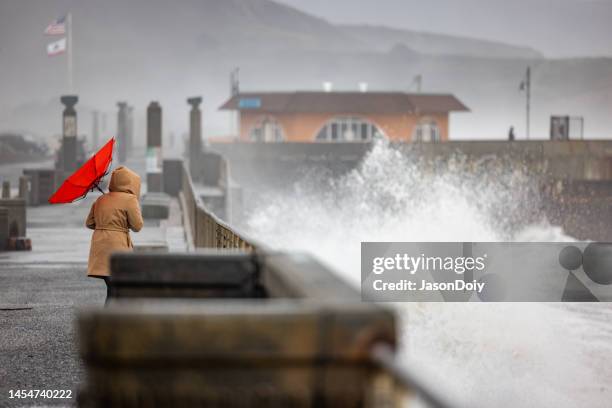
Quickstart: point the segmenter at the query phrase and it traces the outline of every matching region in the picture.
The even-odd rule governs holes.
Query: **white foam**
[[[299,183],[292,194],[271,196],[252,213],[247,226],[253,236],[276,248],[310,252],[339,272],[348,281],[357,286],[360,278],[360,241],[570,241],[560,228],[548,225],[545,220],[521,227],[521,220],[531,219],[539,204],[534,181],[527,170],[519,165],[506,163],[474,169],[460,157],[440,166],[434,173],[425,169],[432,165],[381,143],[375,146],[359,168],[336,180],[312,180]],[[404,303],[395,305],[401,320],[402,349],[400,357],[409,365],[428,375],[467,406],[496,407],[574,407],[578,406],[609,407],[612,372],[612,309],[604,305],[557,305],[530,303],[466,304],[432,303]]]

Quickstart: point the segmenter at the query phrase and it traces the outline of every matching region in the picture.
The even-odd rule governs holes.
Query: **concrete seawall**
[[[505,167],[520,167],[530,180],[538,184],[541,205],[533,214],[534,220],[544,215],[554,224],[561,225],[568,234],[578,239],[607,241],[612,239],[612,229],[602,222],[612,216],[609,209],[612,202],[612,141],[541,141],[458,141],[438,143],[391,144],[396,148],[419,163],[424,171],[435,172],[452,159],[461,159],[463,171],[472,171],[478,174],[486,174],[492,169],[499,171]],[[243,187],[246,198],[272,190],[289,192],[294,183],[314,173],[325,174],[327,178],[340,176],[357,167],[372,147],[372,143],[214,143],[210,148],[228,159],[232,180]]]

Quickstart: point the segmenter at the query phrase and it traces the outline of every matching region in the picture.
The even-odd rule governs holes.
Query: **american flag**
[[[63,16],[49,24],[45,30],[45,34],[48,35],[62,35],[66,33],[66,16]]]

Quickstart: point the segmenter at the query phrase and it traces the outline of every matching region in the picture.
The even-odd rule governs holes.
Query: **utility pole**
[[[239,67],[235,67],[230,73],[230,93],[232,97],[236,97],[240,92],[239,75]],[[237,122],[238,122],[240,117],[239,113],[231,111],[229,116],[230,124],[230,134],[235,137],[235,132],[239,132],[240,126]],[[233,127],[236,126],[236,129]]]
[[[239,67],[235,67],[231,72],[230,75],[230,92],[231,96],[234,96],[239,94]]]
[[[422,74],[417,74],[413,79],[413,84],[416,84],[416,91],[417,93],[421,93],[422,85],[422,81],[423,79]]]
[[[529,141],[530,137],[530,94],[531,80],[530,67],[527,67],[526,76],[526,137]]]
[[[525,79],[521,82],[519,90],[526,90],[526,139],[529,140],[530,138],[530,110],[531,78],[531,73],[529,65],[526,71]]]

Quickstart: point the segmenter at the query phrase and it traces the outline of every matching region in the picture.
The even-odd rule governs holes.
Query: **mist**
[[[361,242],[443,242],[506,241],[529,242],[569,242],[575,239],[533,212],[542,197],[532,187],[534,177],[518,162],[497,160],[498,171],[485,170],[476,172],[463,165],[461,155],[449,159],[449,165],[430,174],[417,155],[403,154],[388,144],[380,143],[373,147],[357,168],[342,176],[331,178],[309,174],[294,185],[291,193],[265,194],[247,218],[245,227],[253,237],[279,250],[308,252],[315,255],[358,289],[361,283]],[[612,375],[607,363],[611,352],[609,342],[600,340],[609,336],[608,321],[611,312],[608,304],[500,303],[448,303],[406,302],[392,304],[402,322],[400,356],[404,364],[420,372],[460,406],[479,407],[606,407],[608,403],[607,386]]]
[[[414,76],[422,75],[422,92],[452,93],[470,108],[470,112],[450,115],[450,139],[504,139],[510,126],[515,126],[518,139],[525,137],[525,95],[518,90],[528,65],[532,67],[532,138],[548,138],[549,115],[564,114],[584,117],[584,138],[609,138],[609,108],[612,95],[612,62],[607,51],[594,47],[608,37],[598,22],[609,3],[560,1],[564,7],[544,7],[546,2],[535,3],[533,16],[520,21],[499,2],[488,4],[472,17],[482,19],[482,24],[466,24],[463,15],[478,5],[472,0],[452,6],[436,3],[437,10],[444,10],[442,19],[425,27],[419,16],[432,12],[431,5],[390,2],[375,13],[366,12],[371,5],[348,7],[342,2],[290,2],[296,8],[266,0],[200,1],[107,1],[0,1],[0,131],[20,131],[49,141],[61,132],[59,95],[68,93],[65,56],[47,57],[44,48],[51,39],[43,34],[44,26],[70,8],[74,21],[74,92],[79,95],[79,133],[87,137],[91,132],[91,110],[107,113],[107,135],[115,133],[117,102],[124,99],[135,107],[136,145],[144,145],[144,116],[147,103],[158,99],[164,110],[164,134],[179,137],[187,132],[186,96],[203,94],[204,137],[227,136],[231,131],[230,116],[217,110],[229,97],[229,71],[239,66],[241,90],[320,90],[324,81],[332,82],[335,90],[356,90],[358,82],[367,82],[369,89],[415,92]],[[577,7],[595,18],[586,29],[561,31],[571,11]],[[492,36],[483,23],[498,25],[505,36]],[[398,29],[358,25],[346,26],[338,23],[382,24],[386,21]],[[580,47],[581,52],[558,52],[565,42]],[[543,38],[554,39],[557,49],[542,45]],[[542,18],[543,6],[548,17]],[[579,42],[585,36],[591,40]]]

